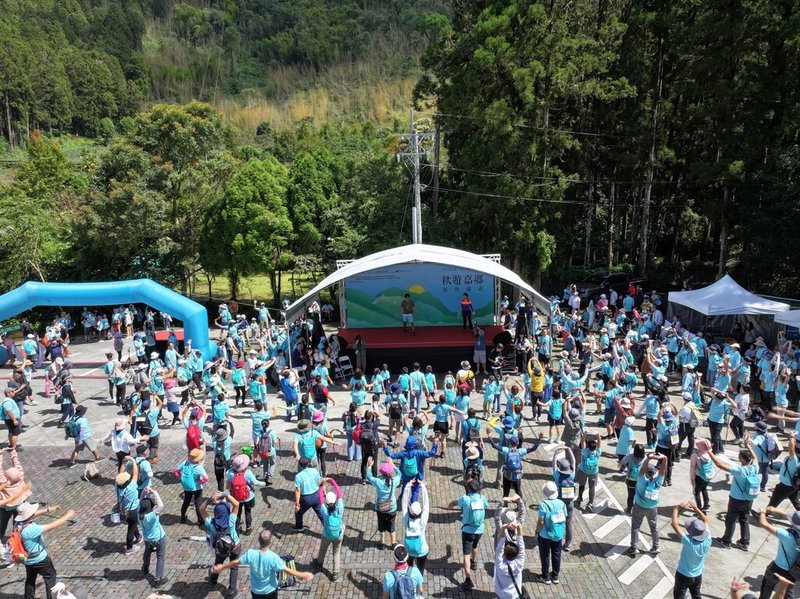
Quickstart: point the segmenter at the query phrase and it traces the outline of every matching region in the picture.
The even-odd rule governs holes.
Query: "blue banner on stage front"
[[[465,269],[436,264],[405,264],[378,269],[347,278],[345,284],[347,327],[354,328],[394,327],[402,325],[402,313],[401,304],[407,292],[415,304],[414,320],[417,325],[428,326],[453,326],[462,324],[461,301],[464,293],[468,294],[473,306],[473,321],[482,324],[493,324],[495,311],[494,278],[483,273]]]

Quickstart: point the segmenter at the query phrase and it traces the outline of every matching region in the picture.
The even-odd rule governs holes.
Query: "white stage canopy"
[[[728,275],[712,284],[700,289],[680,292],[669,292],[668,297],[668,302],[690,308],[706,316],[745,315],[770,315],[790,310],[790,306],[784,303],[773,301],[747,291]]]
[[[433,263],[470,269],[490,275],[517,287],[534,302],[537,308],[549,316],[550,312],[550,301],[524,281],[517,273],[485,257],[461,250],[446,247],[424,244],[410,244],[372,254],[353,261],[338,269],[324,279],[311,290],[287,308],[287,320],[292,321],[300,311],[304,310],[307,304],[323,290],[347,278],[380,268],[408,263]]]
[[[800,327],[800,310],[792,310],[788,311],[776,313],[774,319],[776,323],[784,324],[789,326]]]

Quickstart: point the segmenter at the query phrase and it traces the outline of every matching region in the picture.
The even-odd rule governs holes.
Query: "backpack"
[[[186,436],[186,445],[188,450],[198,449],[202,449],[203,443],[200,428],[196,423],[191,423],[187,429]]]
[[[216,442],[214,445],[214,465],[215,469],[223,469],[227,466],[224,453],[225,447],[225,442],[223,441],[222,443]]]
[[[480,441],[480,429],[477,425],[477,421],[476,423],[471,422],[472,419],[467,419],[468,433],[467,437],[469,441],[478,442]]]
[[[752,423],[756,423],[764,420],[765,414],[763,410],[759,407],[754,407],[756,408],[751,408],[745,418],[745,420]]]
[[[307,403],[301,403],[298,408],[298,420],[310,420],[312,415],[311,408]]]
[[[397,570],[391,570],[394,578],[394,595],[395,599],[415,599],[416,595],[416,586],[409,572],[410,568],[406,568],[402,573]]]
[[[737,482],[737,486],[741,489],[743,495],[751,499],[755,499],[760,493],[760,477],[758,468],[754,467],[745,474],[745,486],[743,489]]]
[[[65,423],[65,434],[67,438],[78,438],[80,434],[80,426],[76,419],[71,419]]]
[[[153,429],[153,425],[150,419],[148,411],[141,416],[136,419],[137,425],[137,432],[144,435],[149,435]]]
[[[129,415],[133,407],[134,400],[133,398],[135,393],[129,396],[125,397],[122,402],[121,408],[124,414]]]
[[[769,433],[766,437],[765,451],[767,458],[771,461],[777,459],[781,453],[782,449],[776,437]]]
[[[28,522],[14,527],[11,535],[8,539],[6,545],[6,550],[12,563],[20,563],[27,559],[33,558],[39,555],[40,551],[29,553],[25,547],[21,534],[22,530],[32,522]]]
[[[417,475],[418,471],[418,461],[416,457],[408,456],[402,458],[401,465],[401,471],[403,475],[409,477],[413,477]]]
[[[359,440],[361,445],[378,445],[378,435],[377,431],[371,426],[366,426],[368,427],[363,427],[359,436]]]
[[[389,413],[389,417],[392,419],[398,419],[402,418],[402,406],[399,397],[400,396],[392,395],[390,396]]]
[[[313,397],[315,403],[327,403],[328,399],[325,387],[320,384],[315,384],[312,388]]]
[[[234,472],[231,484],[231,494],[238,502],[247,501],[250,494],[250,487],[245,476],[244,472]]]
[[[282,589],[289,588],[295,586],[297,583],[295,576],[287,573],[286,569],[296,570],[296,564],[292,554],[281,555],[281,559],[285,562],[286,568],[279,573],[279,587]]]
[[[229,557],[231,553],[236,545],[233,540],[230,534],[230,529],[226,528],[221,530],[217,529],[213,542],[213,547],[216,553],[220,556]]]
[[[328,528],[334,538],[337,539],[341,536],[342,528],[342,513],[336,509],[330,510],[329,508],[328,512],[327,521]]]
[[[481,480],[482,475],[482,471],[481,467],[476,464],[471,464],[466,468],[465,473],[465,480]]]
[[[509,452],[506,458],[505,467],[505,471],[510,481],[520,481],[522,477],[522,461],[518,450],[514,449]]]
[[[467,520],[467,524],[478,529],[483,524],[485,517],[485,508],[481,495],[474,498],[470,498],[470,512]]]
[[[360,421],[355,413],[348,412],[345,422],[345,429],[348,431],[354,431]]]
[[[263,433],[262,433],[259,439],[257,449],[259,457],[263,458],[268,457],[271,453],[273,448],[272,439],[268,431]]]
[[[565,528],[566,516],[562,511],[553,509],[555,507],[547,502],[541,502],[540,508],[545,507],[545,513],[543,518],[545,529],[557,540],[563,539],[565,532]]]
[[[353,430],[352,435],[353,442],[360,445],[361,436],[363,431],[362,422],[359,421]]]

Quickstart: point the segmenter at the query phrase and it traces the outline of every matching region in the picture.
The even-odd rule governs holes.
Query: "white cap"
[[[546,499],[552,499],[558,496],[558,491],[555,482],[550,481],[545,484],[542,488],[543,493]]]
[[[325,503],[331,505],[331,504],[335,504],[338,498],[337,497],[336,493],[332,491],[328,491],[325,496]]]

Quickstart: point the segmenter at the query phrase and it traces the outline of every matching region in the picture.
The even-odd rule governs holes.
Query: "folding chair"
[[[346,355],[340,355],[337,364],[340,373],[343,381],[347,376],[353,376],[354,370],[350,358]]]

